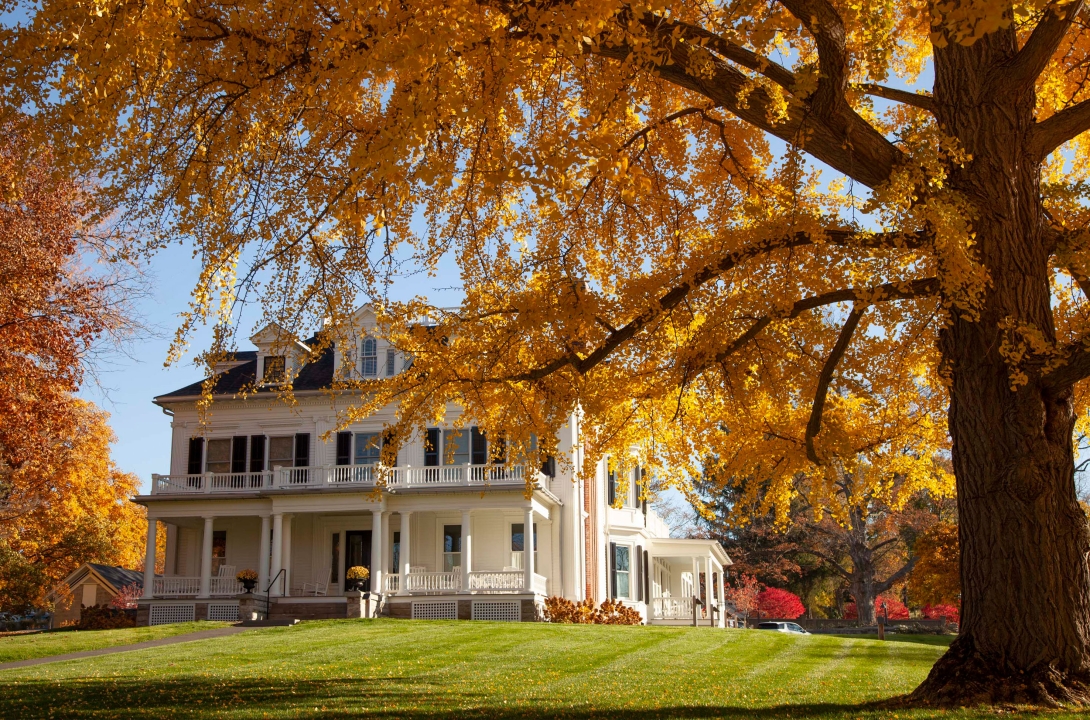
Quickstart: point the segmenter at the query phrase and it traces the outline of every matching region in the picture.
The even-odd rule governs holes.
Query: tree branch
[[[1061,145],[1090,129],[1090,100],[1085,100],[1054,114],[1043,121],[1036,123],[1032,129],[1032,135],[1030,141],[1030,148],[1036,161],[1042,160]]]
[[[819,377],[810,417],[806,428],[805,441],[807,457],[816,464],[820,465],[824,464],[817,454],[814,445],[814,439],[820,432],[824,405],[830,383],[836,367],[844,355],[861,318],[866,309],[866,305],[853,307],[823,368]]]
[[[1043,12],[1043,17],[1038,23],[1024,45],[1006,66],[1002,80],[1016,91],[1030,88],[1048,64],[1083,5],[1083,0],[1056,0],[1048,5]]]
[[[1042,386],[1047,390],[1054,392],[1068,388],[1075,383],[1090,376],[1090,337],[1084,337],[1069,344],[1062,353],[1067,358],[1065,362],[1044,375],[1041,379]]]
[[[829,118],[838,110],[840,105],[848,105],[845,96],[848,73],[848,58],[846,50],[846,32],[840,15],[828,0],[780,0],[780,4],[796,17],[814,38],[818,52],[820,75],[817,88],[812,96],[811,105],[818,117]]]
[[[889,87],[874,83],[861,83],[857,87],[867,94],[910,105],[932,113],[934,108],[933,98],[929,95],[916,93]]]
[[[884,581],[875,584],[875,595],[879,595],[885,592],[891,587],[905,577],[911,572],[918,560],[918,556],[912,556],[904,566]]]
[[[830,564],[836,572],[846,579],[850,580],[852,575],[835,560],[819,551],[808,548],[802,551],[813,555]]]

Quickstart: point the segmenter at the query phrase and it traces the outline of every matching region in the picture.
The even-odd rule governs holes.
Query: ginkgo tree
[[[325,344],[349,339],[347,316],[360,297],[372,298],[390,339],[414,359],[411,371],[384,381],[344,381],[343,391],[358,393],[356,416],[396,400],[400,409],[388,449],[456,401],[490,433],[504,433],[510,454],[549,452],[547,437],[579,406],[589,432],[587,460],[637,447],[653,478],[683,484],[686,464],[725,427],[788,498],[791,476],[832,477],[866,433],[844,398],[887,398],[911,376],[918,395],[948,401],[962,562],[962,633],[914,696],[924,702],[1015,701],[1084,702],[1090,699],[1090,535],[1074,489],[1072,431],[1087,402],[1080,384],[1090,372],[1085,175],[1090,108],[1087,15],[1082,2],[751,0],[358,2],[299,0],[157,2],[43,0],[13,9],[25,22],[4,32],[3,69],[9,105],[35,109],[60,160],[99,179],[103,204],[155,249],[170,241],[192,241],[204,267],[176,345],[181,349],[194,322],[212,321],[228,327],[239,298],[259,299],[269,318],[296,329],[326,318]],[[432,270],[444,255],[457,259],[465,298],[454,311],[385,300],[388,280],[406,269]],[[231,350],[231,332],[223,331],[207,357]]]

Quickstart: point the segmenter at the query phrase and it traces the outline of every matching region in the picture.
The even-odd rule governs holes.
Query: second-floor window
[[[394,376],[396,371],[395,367],[396,357],[396,350],[392,349],[387,349],[386,354],[385,374],[388,378]]]
[[[268,464],[269,468],[284,467],[290,467],[294,465],[295,436],[269,437],[269,460]]]
[[[361,360],[361,374],[365,377],[376,377],[378,373],[377,364],[378,364],[377,343],[374,338],[365,338],[362,343]]]
[[[205,472],[213,473],[230,473],[232,466],[232,438],[209,439],[207,443],[206,464]]]
[[[355,464],[360,465],[372,465],[379,463],[381,448],[381,435],[378,433],[355,433]]]

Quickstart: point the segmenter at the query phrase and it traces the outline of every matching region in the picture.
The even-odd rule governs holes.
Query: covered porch
[[[650,596],[647,608],[647,624],[668,625],[688,625],[725,627],[724,581],[725,569],[732,562],[717,541],[713,540],[654,538],[650,547],[648,565]]]

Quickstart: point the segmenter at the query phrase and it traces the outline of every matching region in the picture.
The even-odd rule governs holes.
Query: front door
[[[372,533],[369,529],[365,531],[346,531],[345,561],[343,577],[347,577],[347,570],[354,566],[362,566],[371,570],[371,543]],[[370,577],[363,585],[364,591],[371,591]]]

